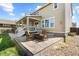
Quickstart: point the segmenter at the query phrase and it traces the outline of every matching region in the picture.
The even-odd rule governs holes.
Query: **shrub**
[[[16,47],[12,47],[8,48],[2,51],[0,51],[0,56],[18,56],[19,55],[17,49],[16,51]]]
[[[11,39],[7,33],[2,33],[4,34],[0,34],[0,39],[1,37],[0,41],[1,39],[0,46],[0,51],[10,47],[14,46],[14,44],[11,40]]]

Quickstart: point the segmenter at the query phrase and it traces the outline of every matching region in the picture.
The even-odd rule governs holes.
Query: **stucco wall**
[[[65,15],[64,17],[65,13],[65,7],[64,9],[65,5],[64,3],[59,3],[58,6],[58,8],[56,9],[53,8],[53,4],[50,4],[50,5],[46,7],[41,10],[37,11],[41,14],[39,15],[42,15],[43,19],[42,17],[42,20],[46,18],[53,17],[55,17],[55,28],[51,28],[47,30],[49,31],[52,32],[50,31],[55,32],[64,32],[64,27],[65,29],[64,24]]]
[[[72,14],[71,9],[71,4],[69,3],[56,3],[58,4],[58,8],[54,9],[56,8],[53,8],[53,4],[51,4],[47,6],[40,10],[38,10],[39,14],[42,16],[42,19],[41,18],[41,17],[34,17],[38,19],[38,20],[42,20],[43,20],[50,17],[54,17],[55,19],[55,28],[45,28],[49,31],[47,32],[69,32],[70,30],[71,25],[72,27],[72,22],[71,18]]]

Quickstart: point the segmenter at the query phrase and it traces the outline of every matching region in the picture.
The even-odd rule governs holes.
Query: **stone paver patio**
[[[63,41],[63,38],[49,38],[48,40],[40,42],[31,41],[25,42],[21,42],[22,45],[35,55],[35,54],[39,53],[50,46],[57,42],[61,40]]]
[[[55,43],[59,42],[59,41],[63,41],[63,38],[62,37],[48,38],[46,41],[41,41],[41,42],[38,42],[34,40],[34,41],[26,41],[26,38],[25,37],[16,37],[14,34],[9,34],[12,37],[12,39],[15,39],[15,41],[17,41],[17,43],[19,43],[19,45],[22,47],[22,49],[26,49],[26,53],[28,51],[28,54],[31,54],[32,53],[33,55],[35,55],[46,49]],[[51,47],[51,48],[53,48]],[[29,50],[29,51],[28,50]]]

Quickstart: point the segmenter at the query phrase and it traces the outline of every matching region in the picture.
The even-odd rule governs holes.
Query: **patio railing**
[[[28,31],[33,32],[39,31],[43,28],[39,27],[31,26],[24,26],[24,30],[26,31],[30,30]]]
[[[23,31],[35,32],[40,32],[42,28],[41,27],[31,26],[27,26],[25,25],[21,27],[18,27],[16,31],[22,31],[25,30]]]

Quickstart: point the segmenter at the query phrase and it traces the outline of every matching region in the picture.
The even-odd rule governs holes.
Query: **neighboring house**
[[[13,26],[16,26],[16,22],[14,21],[8,20],[0,19],[0,33],[8,30],[11,30]]]
[[[72,27],[77,27],[77,26],[76,22],[72,22]]]
[[[33,26],[45,29],[49,32],[56,33],[69,33],[70,32],[70,28],[72,25],[72,4],[70,3],[49,3],[47,4],[46,4],[42,7],[31,14],[27,15],[18,21],[17,20],[17,25],[20,26]]]

